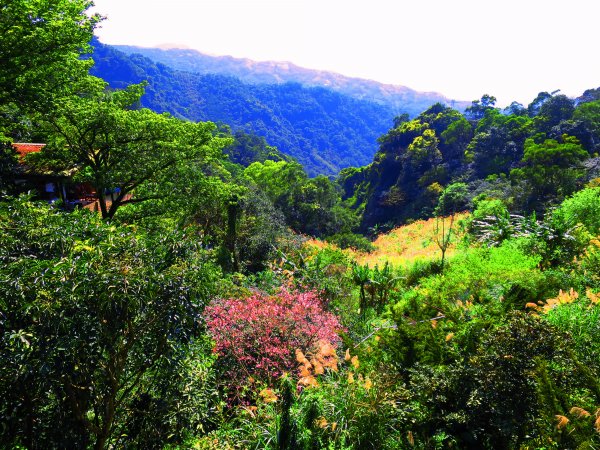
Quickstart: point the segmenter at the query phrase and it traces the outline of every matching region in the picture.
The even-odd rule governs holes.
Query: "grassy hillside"
[[[407,225],[398,227],[386,233],[378,235],[373,244],[375,248],[372,252],[360,252],[350,248],[342,251],[353,260],[362,265],[367,264],[372,267],[376,265],[383,266],[386,262],[396,267],[406,267],[418,261],[440,259],[440,250],[435,241],[436,231],[436,217],[426,220],[419,220]],[[317,239],[308,239],[307,245],[320,249],[336,249],[336,246]],[[458,223],[467,217],[466,213],[455,215],[455,228],[458,228]],[[452,244],[445,256],[453,256],[456,251],[456,245]],[[460,240],[455,236],[454,241]]]
[[[407,225],[396,228],[387,233],[379,235],[373,243],[377,249],[370,253],[358,253],[355,257],[360,264],[381,265],[387,262],[396,266],[406,266],[420,260],[440,259],[440,250],[435,242],[436,230],[436,218],[426,220],[419,220]],[[455,252],[455,245],[451,245],[446,255],[451,257]],[[455,217],[456,222],[465,218],[467,214],[462,214]]]

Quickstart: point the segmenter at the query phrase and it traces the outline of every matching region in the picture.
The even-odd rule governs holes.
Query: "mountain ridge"
[[[177,117],[194,121],[211,121],[228,125],[235,131],[242,131],[264,137],[268,144],[297,159],[312,177],[320,174],[334,175],[343,168],[351,166],[361,166],[370,163],[377,149],[377,140],[388,128],[394,117],[393,111],[387,106],[354,98],[324,87],[304,87],[300,83],[270,84],[246,84],[234,76],[219,74],[201,74],[176,70],[162,63],[155,62],[139,53],[128,55],[115,48],[95,40],[93,58],[95,62],[90,74],[104,78],[112,88],[123,88],[130,84],[147,81],[146,93],[141,100],[141,106],[160,112],[167,112]]]
[[[439,102],[460,110],[470,106],[471,102],[451,99],[438,92],[420,92],[406,86],[383,83],[373,80],[347,76],[331,71],[304,68],[288,61],[257,61],[247,58],[239,58],[231,56],[215,56],[190,48],[173,48],[174,43],[156,48],[125,45],[112,45],[117,49],[128,55],[139,54],[152,60],[166,65],[177,70],[202,74],[224,74],[234,76],[244,82],[252,84],[282,84],[288,82],[296,82],[309,87],[325,87],[360,100],[366,100],[390,107],[395,114],[407,113],[411,116],[416,116],[433,104]]]

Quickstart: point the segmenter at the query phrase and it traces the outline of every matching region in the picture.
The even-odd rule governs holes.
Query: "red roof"
[[[38,152],[47,144],[37,143],[13,143],[12,145],[19,155],[20,159],[21,158],[30,153]]]

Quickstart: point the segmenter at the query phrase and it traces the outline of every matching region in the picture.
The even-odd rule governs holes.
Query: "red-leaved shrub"
[[[295,350],[309,351],[320,341],[326,341],[335,346],[341,341],[337,333],[342,329],[338,320],[332,313],[324,311],[322,303],[315,292],[292,292],[282,289],[278,294],[257,293],[248,298],[219,300],[212,303],[205,310],[206,321],[210,333],[215,341],[215,350],[219,356],[219,362],[225,370],[228,377],[226,384],[236,390],[248,384],[249,379],[253,379],[270,384],[283,373],[296,369]]]

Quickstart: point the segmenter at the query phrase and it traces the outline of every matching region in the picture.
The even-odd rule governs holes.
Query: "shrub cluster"
[[[320,341],[326,341],[336,346],[340,341],[338,333],[342,330],[338,320],[333,314],[326,312],[316,291],[300,292],[283,289],[274,295],[258,292],[247,298],[232,298],[213,302],[205,309],[205,316],[209,332],[215,341],[215,351],[219,356],[218,362],[227,376],[227,383],[230,388],[238,389],[255,380],[271,385],[284,373],[295,369],[295,350],[309,351]]]

